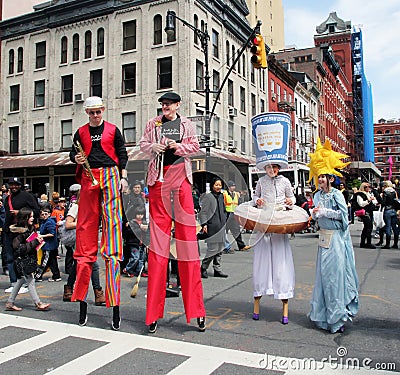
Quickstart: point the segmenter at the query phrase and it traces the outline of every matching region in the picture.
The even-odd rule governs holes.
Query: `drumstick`
[[[141,269],[134,285],[131,291],[130,297],[135,298],[137,294],[140,280],[142,272],[144,268],[144,265],[142,265]]]

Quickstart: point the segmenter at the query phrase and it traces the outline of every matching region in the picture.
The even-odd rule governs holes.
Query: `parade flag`
[[[389,156],[388,160],[389,166],[389,173],[388,180],[390,180],[392,176],[392,172],[393,160],[392,156]]]

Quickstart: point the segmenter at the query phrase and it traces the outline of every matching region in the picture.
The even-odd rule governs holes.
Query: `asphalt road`
[[[42,330],[45,323],[51,325],[51,331],[60,329],[59,337],[64,339],[61,349],[58,344],[54,358],[64,357],[69,361],[101,346],[101,341],[93,341],[84,335],[91,331],[96,338],[100,331],[104,339],[125,343],[142,342],[147,349],[154,343],[153,351],[136,352],[134,357],[125,355],[115,361],[117,368],[102,362],[104,355],[97,360],[99,369],[92,373],[132,373],[134,369],[146,373],[186,373],[172,370],[184,362],[185,355],[167,355],[166,352],[174,352],[175,345],[184,344],[200,354],[203,345],[213,347],[208,351],[210,358],[218,353],[219,348],[224,348],[229,355],[240,357],[239,352],[258,354],[260,369],[252,369],[226,364],[213,371],[205,365],[205,359],[193,367],[191,373],[246,374],[258,373],[279,374],[292,372],[283,370],[289,358],[308,359],[325,362],[328,358],[333,363],[351,363],[400,372],[400,291],[399,284],[400,250],[359,249],[361,223],[357,222],[351,228],[360,285],[360,310],[352,324],[348,324],[344,334],[332,334],[316,329],[307,318],[314,277],[317,246],[317,234],[299,234],[291,241],[296,271],[296,282],[295,297],[289,303],[289,325],[281,325],[281,302],[269,297],[262,297],[259,321],[252,321],[252,251],[223,255],[223,270],[230,276],[226,279],[210,277],[203,280],[204,296],[207,312],[207,330],[204,334],[197,331],[196,322],[186,325],[181,298],[167,298],[164,319],[159,321],[159,327],[156,335],[148,335],[145,323],[146,279],[142,279],[137,297],[130,299],[130,291],[135,279],[121,277],[121,312],[122,318],[121,331],[117,333],[110,331],[111,309],[95,306],[93,292],[89,291],[88,328],[77,327],[79,305],[62,301],[63,286],[67,275],[62,275],[64,282],[56,283],[43,282],[36,286],[43,301],[52,303],[51,311],[45,312],[35,311],[29,295],[19,295],[17,304],[25,309],[21,313],[6,312],[0,315],[0,348],[0,374],[6,369],[17,369],[21,372],[36,374],[43,373],[64,373],[53,369],[63,365],[46,357],[48,364],[44,363],[39,350],[34,355],[30,370],[17,364],[4,348],[11,348],[14,343],[28,339],[19,330],[25,327],[39,326],[35,330]],[[8,296],[3,291],[9,286],[7,276],[0,276],[0,299],[4,304]],[[268,358],[283,358],[286,362],[281,362],[275,371],[265,369]],[[82,331],[79,344],[70,339],[66,342],[68,329],[76,335]],[[19,325],[15,316],[30,318],[35,320],[21,320]],[[245,242],[251,242],[250,234],[244,234]],[[81,368],[75,374],[92,372]],[[104,277],[104,265],[100,259],[102,277]],[[170,339],[163,341],[162,346],[157,338]],[[63,257],[60,261],[60,269],[63,270]],[[51,322],[63,324],[53,326]],[[55,351],[55,344],[49,345]],[[202,244],[202,254],[206,253]]]

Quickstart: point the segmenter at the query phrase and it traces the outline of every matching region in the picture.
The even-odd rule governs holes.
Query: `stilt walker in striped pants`
[[[146,322],[150,333],[155,333],[157,329],[157,320],[163,317],[166,292],[166,277],[170,251],[170,244],[172,219],[175,223],[175,237],[179,274],[186,317],[188,324],[192,318],[197,318],[198,329],[202,332],[206,330],[205,321],[205,313],[202,284],[200,274],[200,262],[196,234],[196,226],[192,193],[192,172],[190,155],[198,152],[199,146],[193,123],[185,117],[181,117],[177,112],[181,99],[177,93],[166,93],[158,99],[161,103],[163,115],[152,119],[148,121],[140,144],[141,150],[151,155],[148,169],[147,182],[149,189],[150,228],[150,242],[148,260],[148,282],[146,316]]]
[[[93,264],[97,260],[99,224],[101,219],[102,228],[101,245],[100,251],[106,267],[106,282],[105,286],[106,306],[113,307],[112,329],[119,330],[120,326],[120,262],[123,256],[122,233],[122,203],[120,191],[128,188],[126,164],[127,164],[127,154],[122,134],[116,126],[103,120],[103,114],[105,109],[102,99],[98,97],[88,97],[83,105],[90,121],[78,129],[74,136],[73,145],[70,155],[70,160],[78,164],[76,177],[81,186],[79,210],[76,232],[76,248],[74,254],[77,264],[77,277],[71,301],[80,301],[79,325],[84,326],[87,322],[87,305],[86,300]]]

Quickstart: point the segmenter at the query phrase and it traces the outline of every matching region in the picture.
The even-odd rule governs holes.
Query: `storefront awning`
[[[60,152],[56,153],[51,153],[35,154],[6,156],[0,157],[0,169],[17,169],[24,168],[43,167],[47,167],[69,165],[73,164],[69,158],[69,152]]]
[[[69,152],[58,152],[54,153],[44,153],[21,155],[9,155],[0,157],[0,170],[13,169],[47,167],[52,167],[68,165],[73,165],[69,158]],[[211,157],[226,159],[239,163],[250,164],[256,163],[254,158],[232,152],[213,148],[211,148],[210,153]],[[127,147],[128,159],[130,161],[134,161],[149,160],[149,156],[141,151],[140,151],[139,146],[134,146],[130,147]],[[203,157],[205,156],[205,150],[201,148],[200,152],[193,156],[194,158]]]

